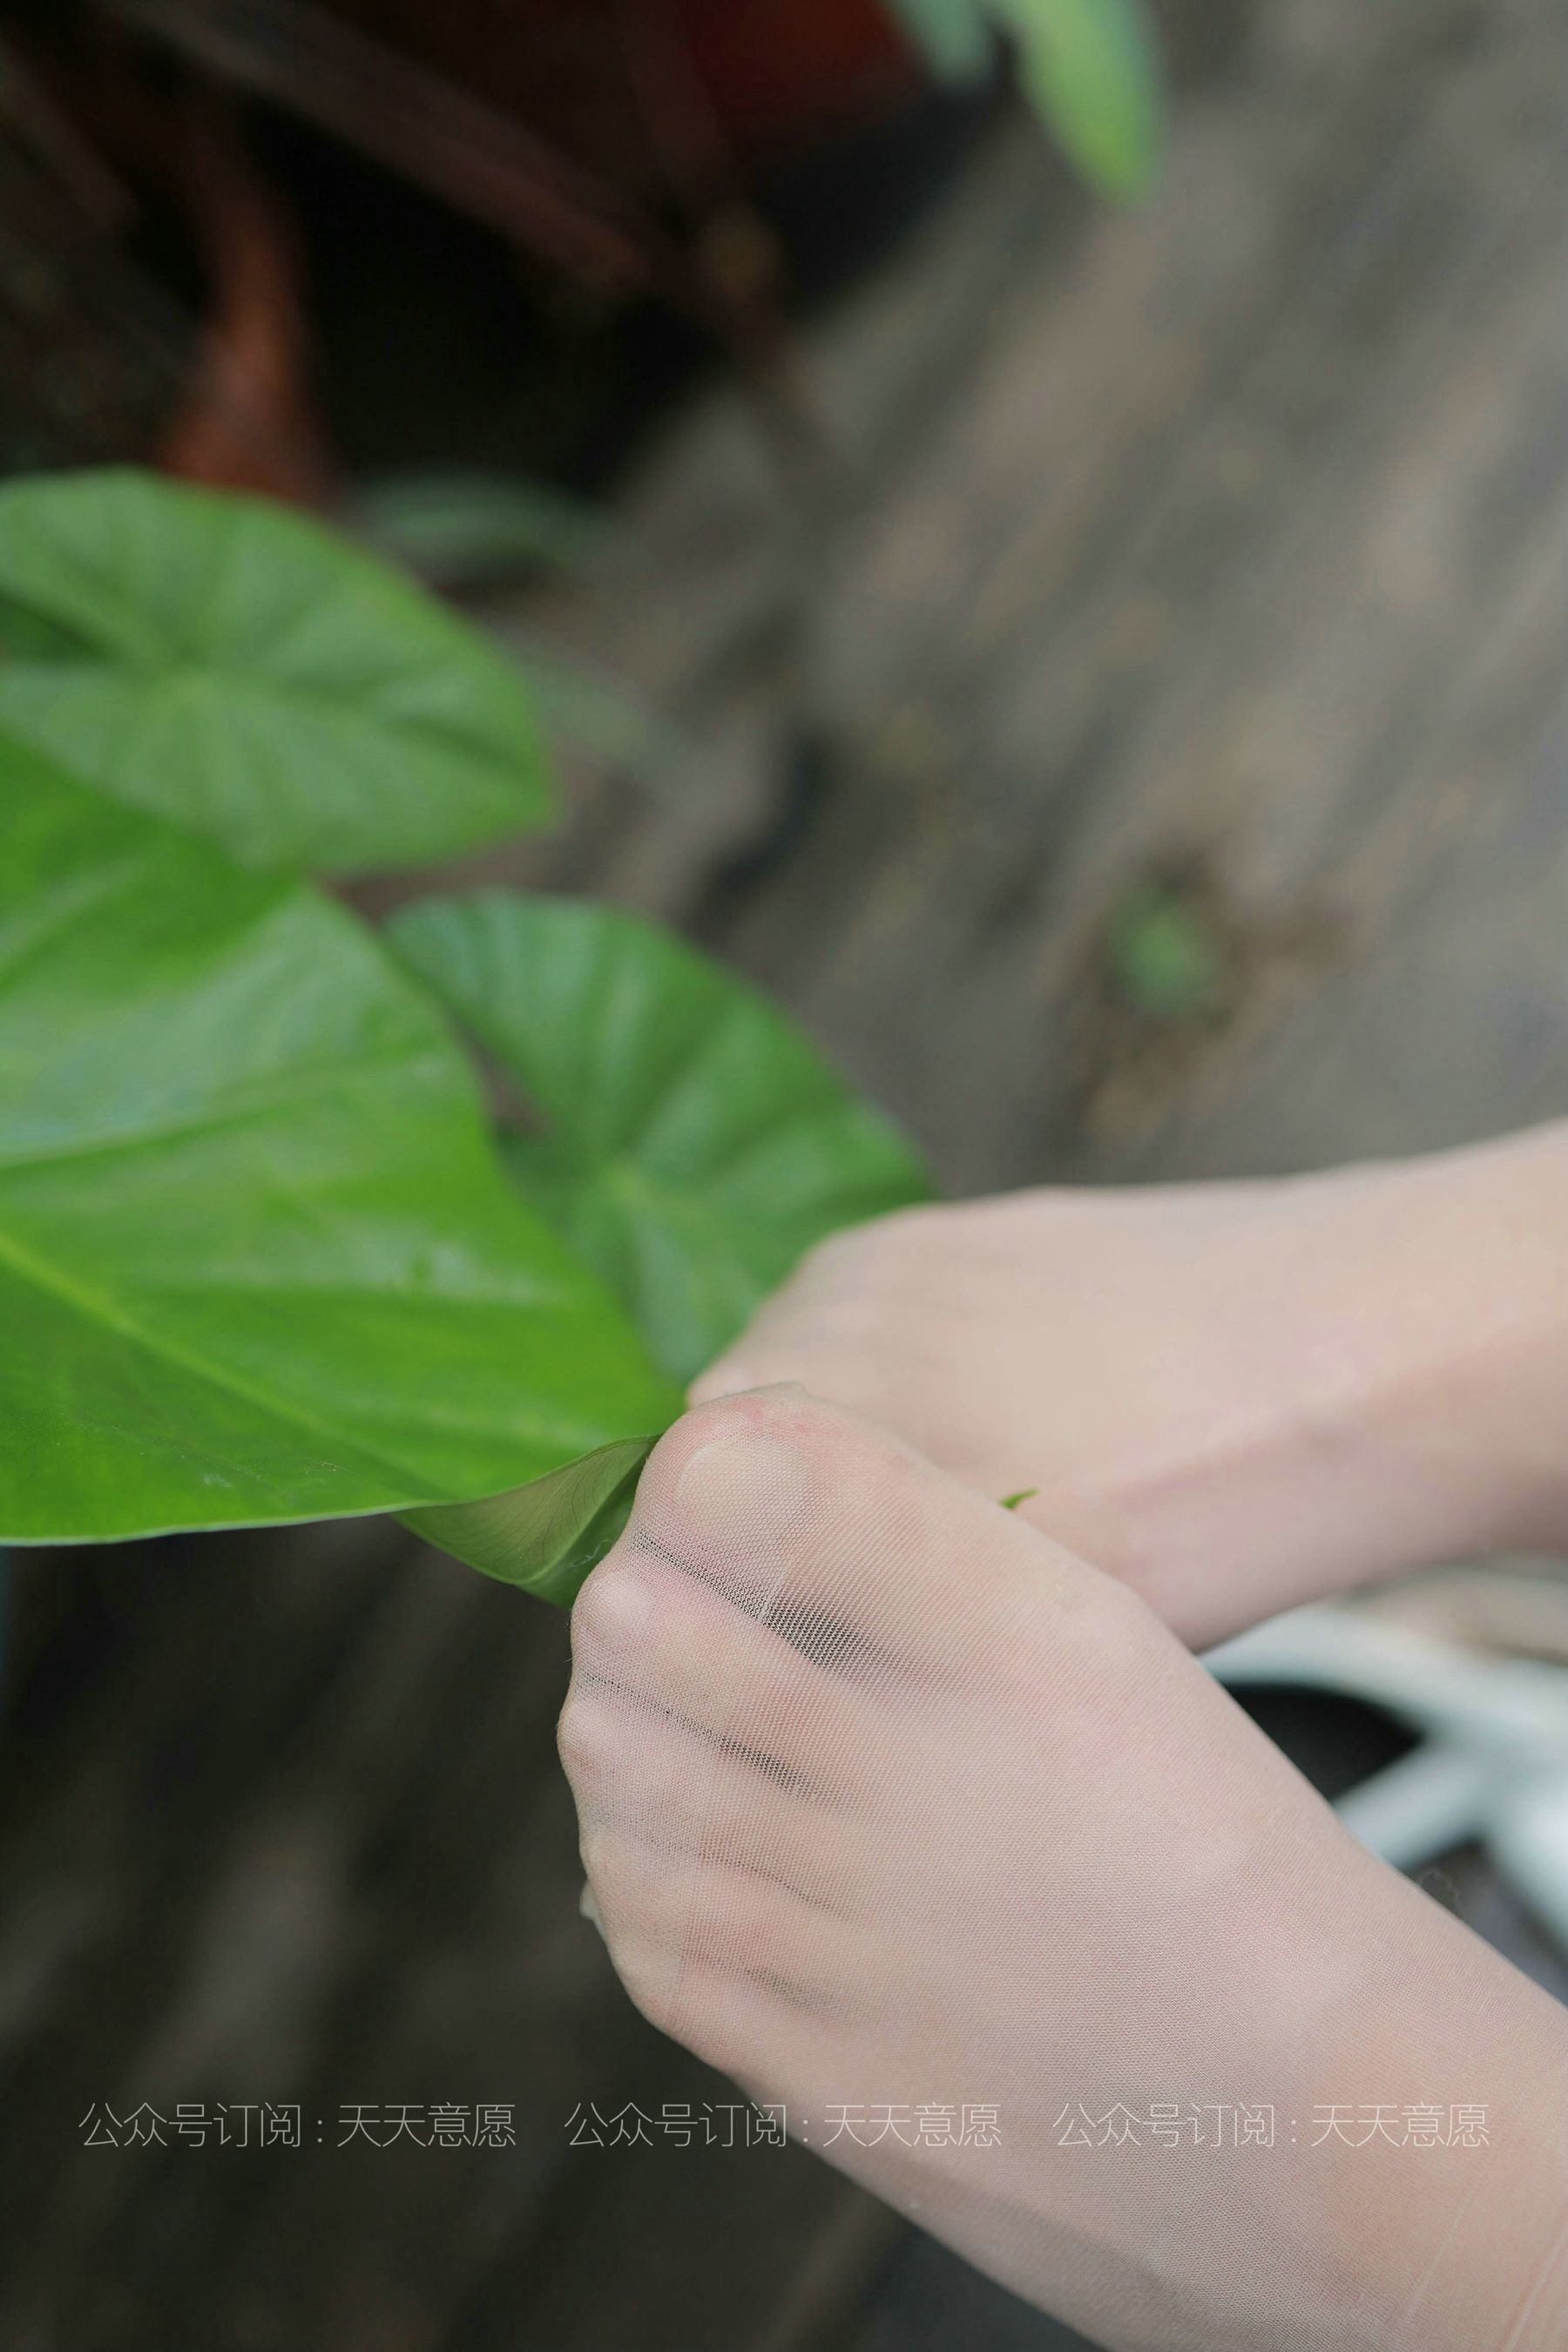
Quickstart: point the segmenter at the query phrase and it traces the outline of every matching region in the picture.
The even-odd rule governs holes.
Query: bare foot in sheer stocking
[[[1110,2347],[1177,2352],[1544,2352],[1568,2339],[1567,2177],[1559,2117],[1568,2095],[1568,2035],[1560,2011],[1432,1902],[1353,1846],[1316,1796],[1136,1596],[867,1423],[795,1391],[707,1404],[662,1440],[645,1474],[630,1528],[580,1596],[562,1748],[582,1815],[584,1859],[612,1957],[634,2000],[663,2028],[788,2114],[791,2128],[988,2272]],[[1486,2147],[1410,2146],[1408,2108],[1486,2107]],[[961,2137],[964,2109],[991,2106],[998,2132]]]

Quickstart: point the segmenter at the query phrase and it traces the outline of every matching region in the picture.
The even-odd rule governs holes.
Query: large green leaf
[[[993,13],[1018,40],[1024,84],[1070,160],[1089,182],[1105,194],[1126,199],[1142,194],[1153,176],[1161,144],[1161,93],[1152,44],[1142,0],[988,0]]]
[[[610,1444],[513,1491],[468,1504],[439,1506],[400,1515],[416,1533],[482,1572],[561,1605],[569,1605],[587,1574],[610,1548],[628,1519],[639,1474],[655,1441],[652,1437]]]
[[[684,942],[639,918],[593,903],[499,892],[414,904],[394,921],[393,944],[510,1076],[544,1122],[544,1133],[514,1135],[509,1150],[524,1188],[628,1305],[657,1360],[679,1378],[692,1377],[734,1336],[759,1298],[826,1232],[923,1197],[928,1184],[910,1146],[882,1117],[857,1099],[778,1008]]]
[[[413,864],[538,824],[552,813],[531,697],[510,665],[454,615],[403,579],[319,526],[268,501],[191,488],[126,469],[27,478],[0,488],[0,723],[121,800],[201,830],[247,866],[345,870]]]
[[[507,1488],[664,1423],[679,1406],[616,1303],[518,1196],[493,1154],[473,1079],[435,1009],[351,913],[301,884],[243,874],[198,841],[100,798],[31,752],[0,745],[0,1537],[26,1540],[92,1538],[456,1501]],[[560,1495],[540,1498],[542,1554],[561,1554]]]

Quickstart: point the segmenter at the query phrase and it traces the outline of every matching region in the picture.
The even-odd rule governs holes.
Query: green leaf
[[[1160,152],[1162,122],[1160,79],[1148,21],[1141,0],[989,0],[994,16],[1012,31],[1019,46],[1023,85],[1077,170],[1101,194],[1131,200],[1144,193],[1153,178]]]
[[[894,10],[912,42],[938,79],[952,81],[973,80],[984,73],[993,54],[993,37],[986,20],[984,0],[893,0]]]
[[[734,1337],[761,1297],[826,1232],[924,1197],[928,1183],[910,1146],[884,1118],[857,1099],[778,1008],[687,944],[641,918],[592,903],[497,892],[415,904],[395,919],[390,935],[397,950],[522,1091],[547,1131],[510,1139],[510,1157],[524,1189],[628,1306],[656,1359],[678,1379],[692,1377]]]
[[[388,477],[360,487],[354,500],[355,516],[371,542],[438,586],[470,586],[504,580],[535,565],[577,571],[618,552],[619,537],[605,516],[591,505],[520,478],[452,472],[428,472]]]
[[[531,698],[510,665],[449,611],[320,526],[266,500],[189,488],[126,469],[27,478],[0,487],[0,723],[117,798],[206,834],[247,866],[349,870],[415,864],[537,825],[552,813]]]
[[[612,1444],[511,1492],[468,1504],[440,1507],[402,1514],[405,1523],[434,1544],[482,1572],[562,1605],[570,1605],[588,1572],[609,1549],[628,1519],[638,1477],[656,1440],[652,1436]]]
[[[1128,892],[1112,913],[1107,941],[1111,976],[1123,1001],[1135,1011],[1153,1020],[1178,1022],[1198,1020],[1218,1010],[1226,995],[1226,973],[1223,946],[1210,923],[1181,893],[1163,884],[1143,884]]]
[[[29,751],[0,743],[0,1538],[55,1541],[318,1517],[468,1499],[510,1487],[673,1417],[680,1400],[657,1375],[620,1308],[518,1196],[497,1160],[466,1062],[426,998],[348,910],[301,884],[244,874],[197,840],[103,800]]]

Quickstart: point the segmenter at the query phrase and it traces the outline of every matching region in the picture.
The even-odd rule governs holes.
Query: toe
[[[781,1635],[794,1650],[842,1682],[872,1690],[900,1676],[963,1675],[1015,1620],[1024,1598],[1055,1597],[1087,1571],[1047,1541],[857,1414],[795,1391],[729,1397],[693,1410],[659,1442],[644,1473],[624,1545],[627,1559],[663,1560]]]
[[[560,1728],[561,1749],[585,1833],[605,1828],[656,1853],[713,1863],[763,1878],[821,1907],[838,1908],[853,1896],[863,1902],[871,1869],[864,1832],[858,1819],[814,1801],[796,1780],[788,1783],[627,1694],[588,1685],[570,1697]]]
[[[596,1692],[612,1706],[618,1702],[672,1719],[716,1748],[724,1748],[826,1801],[849,1804],[865,1773],[888,1747],[889,1730],[870,1696],[833,1676],[740,1598],[660,1556],[633,1536],[624,1540],[585,1583],[573,1613],[574,1699]],[[830,1760],[847,1755],[858,1760],[847,1776]],[[825,1735],[829,1716],[836,1730],[830,1742]]]
[[[837,2015],[867,1975],[859,1928],[773,1882],[713,1862],[670,1857],[607,1822],[584,1832],[583,1861],[616,1971],[638,2007],[662,2030],[696,2047],[703,2021],[690,1990],[699,1980],[743,1980],[798,2011]]]

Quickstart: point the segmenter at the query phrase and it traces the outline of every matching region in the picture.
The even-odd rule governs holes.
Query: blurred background
[[[0,468],[132,460],[320,507],[465,603],[541,681],[571,802],[563,831],[446,871],[592,892],[658,911],[778,992],[859,1084],[910,1125],[949,1189],[1268,1172],[1452,1143],[1568,1111],[1568,748],[1563,16],[1551,0],[1154,0],[1163,152],[1136,163],[1053,136],[1003,54],[947,59],[876,0],[16,0],[0,11]],[[566,1672],[565,1622],[374,1522],[62,1553],[14,1563],[0,1675],[0,2347],[46,2352],[1039,2352],[1071,2342],[795,2148],[569,2144],[573,2113],[718,2107],[736,2095],[637,2019],[579,1914],[574,1821],[552,1746]],[[1534,1562],[1394,1598],[1476,1660],[1568,1667],[1568,1587]],[[1568,1895],[1469,1845],[1411,1855],[1432,1890],[1562,1993]],[[1247,1703],[1334,1795],[1408,1752],[1415,1714],[1263,1680]],[[292,2104],[301,2145],[83,2147],[87,2113]],[[505,2109],[506,2145],[427,2145],[437,2103]]]

